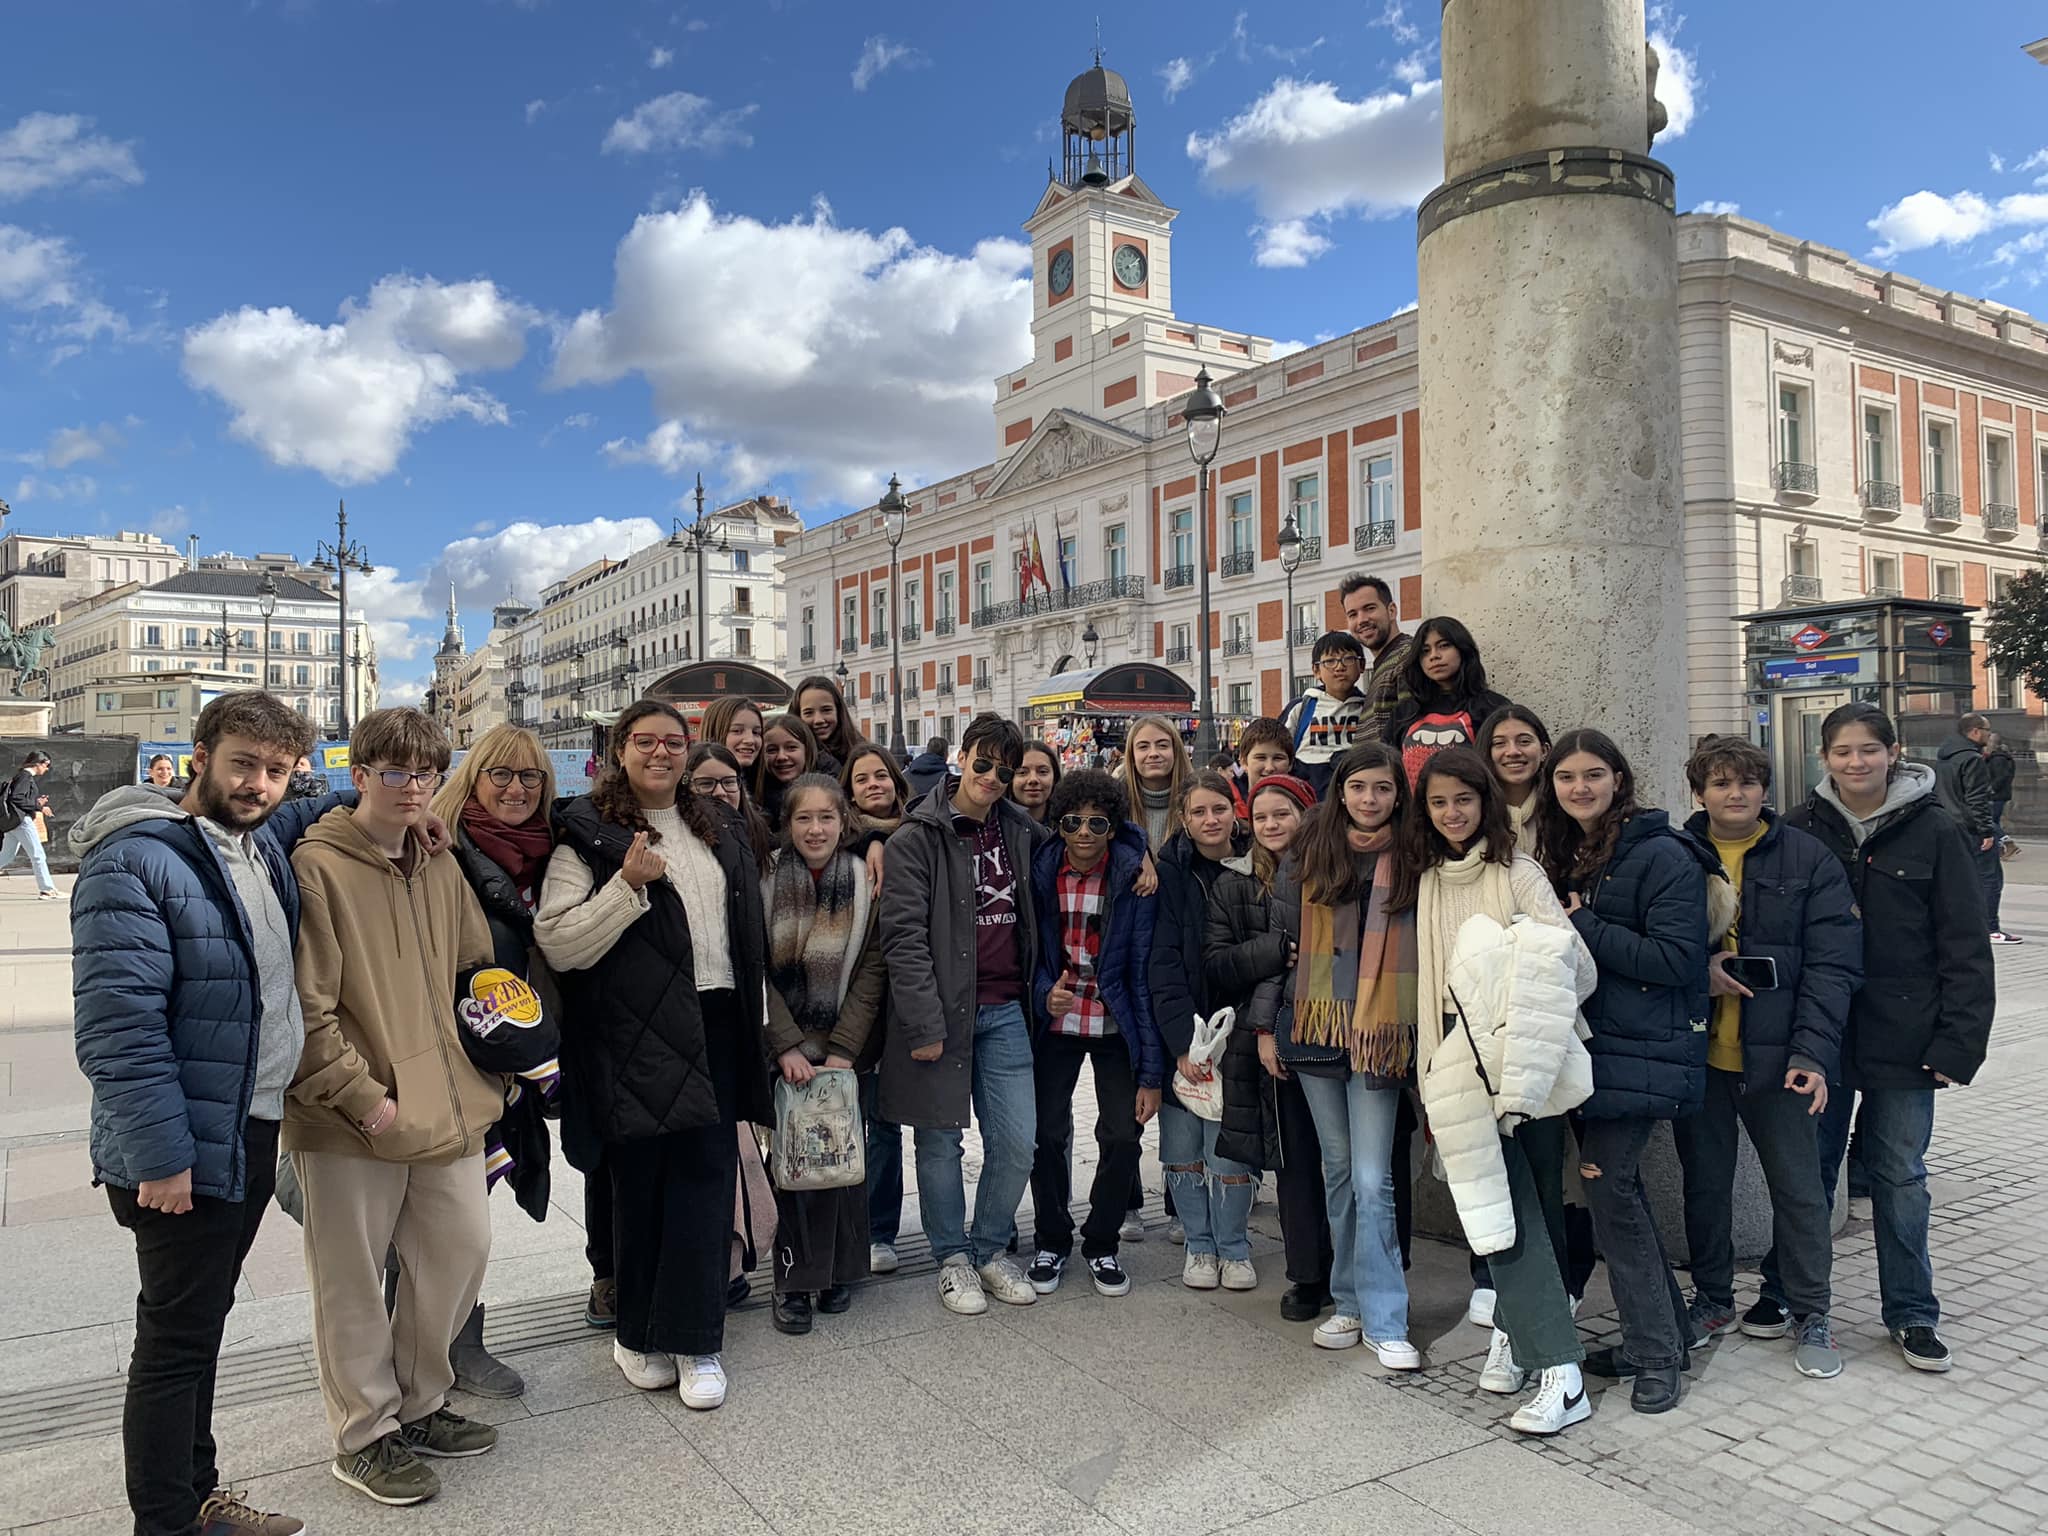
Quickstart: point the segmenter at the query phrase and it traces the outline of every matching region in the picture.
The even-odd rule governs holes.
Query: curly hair
[[[685,719],[672,704],[644,698],[622,710],[607,739],[607,756],[589,799],[602,820],[634,832],[647,831],[651,845],[660,843],[660,832],[652,827],[627,775],[622,756],[634,724],[657,715],[674,723],[678,733],[688,737]],[[682,765],[679,761],[675,807],[684,825],[708,847],[717,848],[720,828],[714,813],[703,798],[693,795],[680,780]]]
[[[1617,744],[1598,729],[1580,728],[1562,733],[1546,756],[1536,791],[1537,854],[1559,896],[1586,885],[1611,859],[1624,823],[1644,807],[1637,801],[1632,770]],[[1606,765],[1617,777],[1613,802],[1590,830],[1582,829],[1555,798],[1554,775],[1566,758],[1580,754],[1591,755]]]
[[[1047,804],[1046,823],[1056,829],[1059,818],[1090,806],[1110,819],[1112,836],[1127,813],[1126,795],[1114,776],[1100,769],[1077,769],[1061,778],[1055,786]]]

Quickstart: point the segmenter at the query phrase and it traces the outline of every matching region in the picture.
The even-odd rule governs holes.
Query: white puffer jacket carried
[[[1496,1253],[1514,1244],[1517,1229],[1499,1137],[1516,1119],[1558,1116],[1588,1099],[1593,1091],[1592,1065],[1578,1008],[1597,986],[1597,967],[1576,932],[1517,916],[1507,927],[1481,913],[1461,926],[1446,974],[1447,988],[1464,1022],[1448,1030],[1422,1073],[1421,1094],[1430,1127],[1468,1243],[1476,1254]]]

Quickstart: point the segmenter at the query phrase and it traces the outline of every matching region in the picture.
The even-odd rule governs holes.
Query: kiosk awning
[[[1169,715],[1185,714],[1194,706],[1193,686],[1172,671],[1149,662],[1124,662],[1090,670],[1068,671],[1048,678],[1026,699],[1026,715],[1033,721],[1055,719],[1070,713],[1131,716],[1157,713]]]

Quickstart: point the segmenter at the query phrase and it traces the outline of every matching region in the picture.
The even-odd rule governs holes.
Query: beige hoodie
[[[294,967],[306,1026],[305,1049],[288,1098],[282,1140],[285,1150],[328,1152],[406,1163],[448,1163],[481,1151],[485,1133],[503,1111],[503,1081],[472,1066],[461,1043],[453,1002],[457,974],[494,957],[483,911],[453,858],[416,855],[408,877],[361,832],[349,810],[336,808],[310,828],[291,855],[300,888],[301,920]],[[396,1120],[374,1139],[359,1128],[389,1095],[397,1105]]]

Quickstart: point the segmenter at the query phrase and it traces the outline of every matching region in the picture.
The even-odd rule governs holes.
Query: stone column
[[[1446,0],[1443,11],[1445,182],[1421,205],[1418,226],[1425,611],[1462,617],[1478,637],[1495,687],[1540,712],[1554,731],[1585,723],[1608,730],[1628,754],[1647,799],[1682,810],[1686,677],[1674,202],[1671,173],[1644,153],[1652,132],[1643,0]]]

